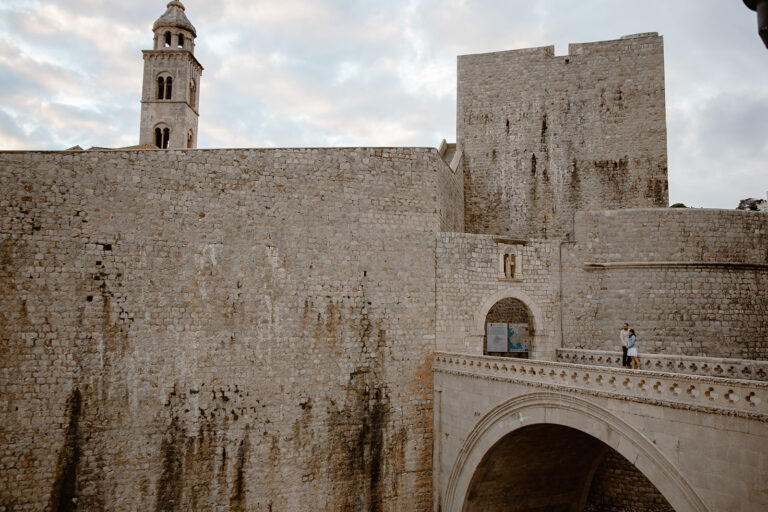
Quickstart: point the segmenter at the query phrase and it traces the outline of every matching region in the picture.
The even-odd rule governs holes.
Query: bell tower
[[[141,109],[140,144],[152,144],[162,149],[197,148],[197,138],[200,80],[203,68],[194,55],[196,32],[194,27],[185,15],[185,9],[181,1],[173,0],[167,4],[167,11],[153,24],[154,40],[153,50],[143,50],[144,67]]]

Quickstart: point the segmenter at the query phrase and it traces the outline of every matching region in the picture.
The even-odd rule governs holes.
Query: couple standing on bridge
[[[630,329],[628,323],[624,323],[622,328],[619,333],[622,347],[622,366],[634,369],[640,369],[636,340],[636,335],[634,329]]]

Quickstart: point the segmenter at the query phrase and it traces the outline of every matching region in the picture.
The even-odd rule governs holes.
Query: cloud
[[[443,138],[455,138],[456,55],[554,44],[559,55],[567,51],[567,43],[611,39],[630,33],[659,31],[665,38],[671,200],[705,206],[734,207],[740,197],[765,193],[765,98],[768,94],[768,55],[757,37],[754,14],[738,2],[703,0],[698,2],[570,0],[393,0],[385,3],[360,0],[223,0],[219,2],[185,0],[188,16],[198,29],[196,56],[205,67],[201,85],[200,147],[368,145],[435,145]],[[103,0],[5,0],[0,7],[0,147],[61,149],[73,144],[115,146],[134,144],[138,139],[142,67],[141,50],[152,47],[152,22],[163,13],[165,3],[152,0],[117,2]]]
[[[756,96],[748,94],[723,93],[699,101],[673,117],[670,129],[670,164],[677,171],[671,174],[670,181],[677,189],[676,200],[691,206],[705,206],[727,208],[736,208],[739,200],[749,197],[765,197],[768,186],[768,94]]]

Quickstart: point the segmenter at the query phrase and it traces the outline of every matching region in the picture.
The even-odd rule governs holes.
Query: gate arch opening
[[[473,317],[473,325],[471,334],[476,344],[474,349],[479,353],[485,352],[486,342],[486,318],[493,307],[498,303],[508,299],[514,299],[523,304],[528,313],[530,346],[528,352],[530,358],[537,359],[548,359],[554,357],[554,348],[551,329],[551,322],[547,322],[544,312],[534,299],[513,286],[501,289],[484,299],[481,305],[475,311]]]
[[[495,303],[487,312],[484,323],[483,354],[494,356],[524,358],[528,358],[533,349],[533,343],[535,332],[532,315],[527,305],[519,299],[512,297],[506,297]]]
[[[656,445],[641,432],[598,404],[570,394],[553,391],[540,391],[514,397],[497,406],[480,419],[465,439],[451,464],[451,469],[444,483],[443,511],[456,512],[467,509],[467,501],[478,469],[497,444],[511,434],[532,425],[542,424],[568,427],[598,440],[632,463],[660,492],[676,512],[708,512],[709,509],[697,494],[680,471],[659,449]],[[549,511],[544,507],[540,512]]]
[[[573,428],[554,424],[534,424],[514,431],[503,438],[483,457],[472,478],[463,509],[467,512],[485,511],[538,512],[596,512],[606,510],[632,510],[636,512],[675,512],[672,507],[654,485],[628,460],[600,440]]]

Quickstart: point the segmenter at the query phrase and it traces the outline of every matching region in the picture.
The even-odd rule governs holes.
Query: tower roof
[[[196,32],[195,28],[188,19],[184,13],[185,9],[180,0],[172,0],[167,5],[167,9],[165,13],[157,19],[153,25],[153,30],[157,30],[160,28],[180,28],[188,31],[192,33],[193,37],[196,37]]]

